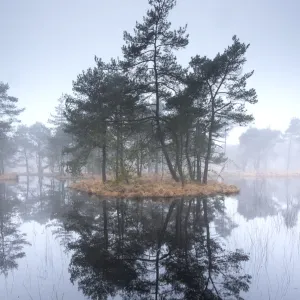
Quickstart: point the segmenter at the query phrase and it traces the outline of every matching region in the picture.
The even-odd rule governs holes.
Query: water
[[[269,180],[241,180],[237,183],[243,191],[236,197],[225,197],[164,200],[119,200],[111,199],[101,200],[68,190],[64,182],[34,178],[28,180],[24,177],[18,185],[0,185],[0,295],[3,300],[22,299],[60,299],[208,299],[273,299],[300,299],[300,224],[299,220],[300,198],[300,187],[296,180],[273,179]]]

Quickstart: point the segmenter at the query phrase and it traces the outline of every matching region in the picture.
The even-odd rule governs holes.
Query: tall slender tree
[[[181,27],[177,30],[171,30],[171,24],[168,20],[170,11],[175,7],[176,0],[149,0],[150,9],[148,10],[146,15],[143,19],[143,23],[136,23],[133,35],[125,31],[124,36],[125,45],[123,47],[124,60],[123,65],[125,71],[129,72],[132,77],[144,88],[144,99],[152,108],[156,126],[156,134],[170,172],[174,180],[179,181],[179,179],[168,152],[163,126],[161,122],[162,112],[162,108],[166,100],[180,90],[180,84],[183,74],[183,69],[177,62],[176,57],[173,52],[186,47],[188,43],[188,36],[186,33],[186,26]]]

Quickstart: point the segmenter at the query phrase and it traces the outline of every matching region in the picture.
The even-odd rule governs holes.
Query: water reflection
[[[227,212],[233,221],[239,225],[231,234],[227,241],[226,249],[235,249],[238,245],[243,245],[244,251],[250,254],[250,261],[243,266],[252,277],[251,285],[248,293],[246,299],[295,299],[299,299],[300,263],[300,222],[299,218],[300,198],[300,188],[298,179],[275,179],[249,179],[236,182],[241,188],[241,193],[237,196],[237,200],[233,199],[228,201],[226,206]]]
[[[19,203],[15,194],[8,188],[4,184],[0,184],[0,275],[8,276],[8,271],[13,269],[17,269],[18,265],[17,261],[25,256],[25,252],[23,250],[24,245],[29,244],[26,240],[26,234],[21,233],[19,229],[20,221],[18,217],[18,212],[17,208]]]
[[[230,252],[225,250],[221,245],[212,224],[216,213],[220,213],[222,198],[217,198],[212,200],[202,199],[194,199],[187,201],[180,199],[169,202],[106,200],[92,202],[90,208],[85,204],[79,203],[75,200],[73,209],[68,212],[62,225],[65,230],[76,233],[77,238],[67,244],[67,249],[73,252],[69,268],[72,282],[77,282],[80,290],[86,295],[94,299],[106,299],[110,296],[120,295],[124,299],[228,299],[232,297],[239,299],[240,290],[247,291],[250,280],[250,276],[243,273],[240,263],[249,259],[241,250]]]
[[[241,193],[235,198],[216,197],[212,199],[177,199],[168,201],[99,199],[92,198],[67,190],[66,183],[44,178],[33,178],[21,177],[18,185],[0,185],[0,287],[1,299],[95,299],[296,299],[300,270],[300,225],[299,220],[300,198],[300,188],[296,180],[244,180],[235,183],[241,187]]]
[[[300,187],[297,179],[264,179],[244,179],[232,182],[240,187],[241,191],[237,197],[238,201],[238,206],[237,211],[249,221],[259,217],[260,218],[265,218],[279,215],[283,216],[286,227],[293,228],[297,223],[298,216],[300,209]]]

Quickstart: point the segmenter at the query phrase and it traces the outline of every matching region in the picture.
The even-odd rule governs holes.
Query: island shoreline
[[[218,182],[210,182],[207,184],[202,184],[194,182],[188,182],[183,186],[179,183],[172,181],[164,180],[166,181],[144,180],[136,180],[130,183],[117,182],[111,181],[104,183],[99,179],[86,179],[70,184],[69,188],[80,192],[84,192],[90,195],[94,195],[100,197],[129,198],[162,198],[185,197],[215,196],[218,195],[235,195],[239,193],[240,189],[236,186]]]

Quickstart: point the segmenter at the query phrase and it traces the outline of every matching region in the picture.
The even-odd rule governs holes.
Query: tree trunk
[[[143,164],[143,157],[144,159],[143,155],[143,151],[141,149],[140,163],[140,169],[139,170],[140,174],[140,178],[142,176]]]
[[[137,176],[140,177],[141,177],[140,172],[140,159],[139,154],[138,152],[136,163]]]
[[[287,174],[289,171],[290,163],[290,159],[291,145],[292,139],[290,136],[288,148],[287,164]]]
[[[207,149],[207,153],[206,153],[204,169],[203,176],[203,181],[201,181],[205,184],[207,184],[208,178],[208,174],[209,162],[211,157],[212,139],[213,130],[214,124],[214,101],[212,101],[212,111],[211,122],[209,130],[208,144]]]
[[[179,144],[176,134],[175,132],[174,136],[176,148],[176,154],[175,152],[176,158],[176,163],[182,186],[184,186],[184,177],[182,167],[182,156],[181,154],[182,152],[180,148],[181,148],[182,144]]]
[[[159,171],[159,151],[156,151],[155,164],[155,174],[157,175]]]
[[[119,127],[118,125],[117,132],[117,137],[116,152],[116,166],[115,173],[116,171],[115,175],[116,181],[119,181],[119,154],[120,147],[119,146],[120,142],[119,131]]]
[[[194,180],[194,175],[191,161],[189,155],[189,131],[187,131],[186,136],[185,150],[185,154],[187,162],[188,169],[189,175],[191,180]]]
[[[161,154],[161,174],[163,178],[164,172],[164,157],[162,153]]]
[[[28,156],[26,151],[26,149],[24,154],[25,156],[26,173],[28,176],[29,173],[29,169]]]
[[[2,157],[0,159],[0,175],[3,175],[5,170],[4,169],[4,161]]]
[[[127,173],[126,172],[124,164],[124,152],[123,137],[122,126],[121,124],[120,141],[120,164],[122,180],[124,180],[124,178],[127,182],[128,183]]]
[[[102,182],[105,183],[106,181],[106,163],[107,157],[106,140],[106,128],[105,128],[103,136],[102,154]]]
[[[65,171],[64,173],[65,169],[64,171],[64,160],[63,153],[63,149],[62,147],[60,151],[61,155],[60,153],[60,158],[59,169],[60,175],[64,175]]]
[[[200,153],[197,153],[197,164],[196,168],[197,176],[197,180],[200,184],[201,182],[201,176],[202,178],[201,170],[201,160]]]
[[[157,130],[158,138],[161,145],[162,151],[166,160],[167,165],[169,169],[171,175],[173,179],[177,182],[179,182],[179,179],[173,166],[166,148],[165,142],[162,130],[161,131],[160,120],[160,105],[159,88],[159,84],[157,68],[157,50],[156,39],[155,37],[154,52],[154,66],[153,66],[155,78],[155,86],[156,104],[155,115]]]
[[[152,159],[148,158],[148,167],[147,165],[148,170],[148,174],[152,173],[151,172],[151,160]]]
[[[160,124],[158,124],[159,128],[158,130],[159,138],[162,149],[162,151],[164,155],[169,171],[173,179],[177,182],[179,182],[179,179],[177,175],[175,170],[176,170],[173,166],[169,156],[167,152],[166,147],[163,136],[162,135],[160,127]],[[158,121],[157,123],[159,123]]]

